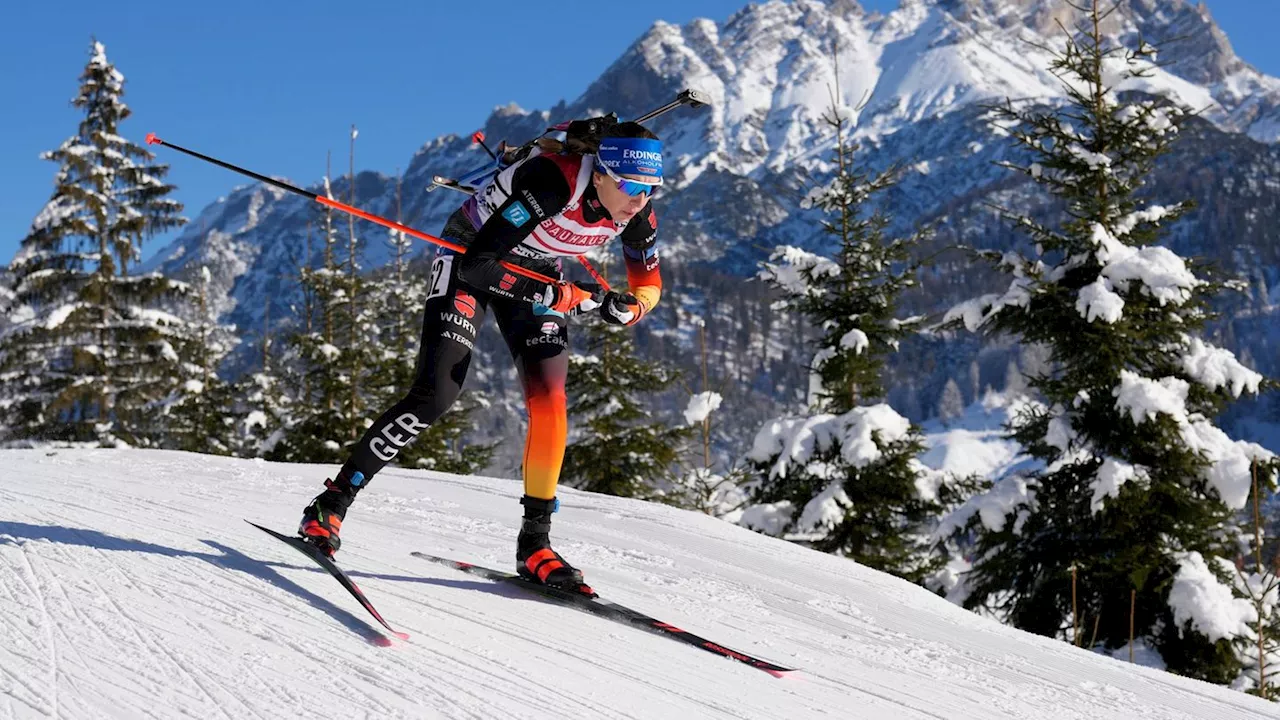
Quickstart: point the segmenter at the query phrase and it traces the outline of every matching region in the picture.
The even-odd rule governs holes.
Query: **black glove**
[[[610,291],[605,296],[599,308],[599,314],[605,322],[616,325],[627,325],[635,321],[640,313],[639,300],[629,292],[624,294]]]

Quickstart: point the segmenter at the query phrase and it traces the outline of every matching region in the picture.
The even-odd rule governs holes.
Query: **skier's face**
[[[649,194],[644,194],[633,196],[627,194],[618,187],[618,183],[606,174],[595,172],[593,176],[593,182],[600,201],[614,221],[620,224],[627,222],[645,206],[649,199]],[[644,180],[648,178],[622,175],[622,179],[634,179]]]

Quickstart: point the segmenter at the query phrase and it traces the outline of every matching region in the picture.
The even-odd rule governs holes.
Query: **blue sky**
[[[50,193],[55,166],[37,157],[75,132],[80,116],[69,104],[86,60],[90,35],[96,35],[126,78],[126,100],[135,114],[122,125],[122,134],[139,141],[147,132],[267,174],[288,176],[305,185],[322,175],[326,150],[333,149],[343,168],[350,124],[358,126],[356,167],[394,173],[425,141],[448,132],[468,133],[481,125],[493,107],[513,101],[527,108],[542,108],[576,96],[658,18],[679,24],[701,16],[722,22],[746,0],[648,0],[644,2],[406,2],[313,0],[306,3],[234,0],[217,3],[63,1],[14,3],[0,26],[0,96],[7,98],[0,122],[0,262],[7,262]],[[1280,49],[1273,32],[1280,24],[1280,3],[1275,0],[1207,0],[1210,9],[1244,59],[1271,75],[1280,75]],[[244,180],[230,172],[161,149],[189,217]],[[892,10],[898,0],[860,0],[867,9]]]

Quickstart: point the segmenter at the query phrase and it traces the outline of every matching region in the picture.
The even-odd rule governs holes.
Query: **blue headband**
[[[662,141],[646,138],[626,138],[606,137],[601,142],[597,154],[598,162],[619,175],[637,176],[648,179],[636,181],[647,184],[661,185],[663,174]]]

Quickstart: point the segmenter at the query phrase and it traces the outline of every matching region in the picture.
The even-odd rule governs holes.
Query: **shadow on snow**
[[[53,525],[36,525],[22,522],[0,521],[0,544],[22,545],[21,541],[45,541],[62,545],[86,547],[108,551],[147,553],[166,557],[198,559],[220,568],[249,574],[299,597],[371,642],[381,644],[385,636],[362,618],[303,587],[281,574],[276,569],[301,570],[328,575],[323,569],[312,565],[259,560],[218,542],[206,539],[201,541],[219,553],[205,553],[175,548],[141,540],[121,537],[90,529]],[[478,591],[509,598],[537,602],[541,599],[510,584],[487,581],[439,578],[346,570],[352,579],[374,579],[392,582],[414,583],[461,590]]]

